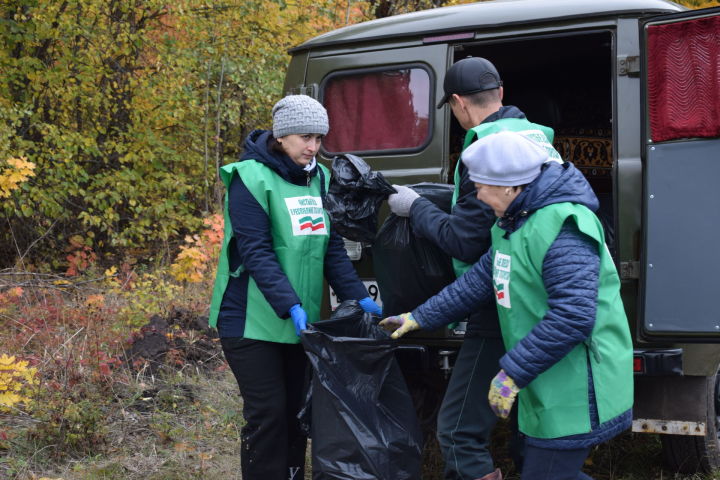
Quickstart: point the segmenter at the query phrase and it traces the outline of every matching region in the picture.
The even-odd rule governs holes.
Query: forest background
[[[270,108],[280,97],[290,48],[316,35],[352,23],[412,11],[470,2],[454,0],[218,0],[1,0],[0,7],[0,331],[0,478],[237,478],[240,417],[236,388],[211,333],[204,327],[217,253],[222,237],[220,166],[235,160],[249,131],[270,126]],[[720,5],[718,0],[679,1],[693,9]],[[617,478],[615,464],[606,478]]]

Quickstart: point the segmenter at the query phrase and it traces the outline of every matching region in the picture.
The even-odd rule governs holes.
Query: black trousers
[[[455,363],[449,383],[438,415],[437,428],[438,439],[445,463],[444,479],[449,480],[470,480],[480,478],[494,471],[495,466],[490,454],[490,442],[493,429],[498,419],[489,405],[488,394],[491,381],[500,369],[499,360],[505,353],[505,347],[501,338],[471,336],[465,338]],[[511,436],[510,449],[516,467],[520,468],[522,447],[515,427]],[[516,407],[510,417],[516,417]]]
[[[526,450],[526,455],[522,473],[521,480],[594,480],[589,476],[580,470],[583,465],[590,452],[590,448],[584,448],[573,450],[566,450],[546,449],[527,445]]]
[[[305,455],[307,440],[301,431],[296,416],[302,405],[306,371],[306,357],[301,344],[285,344],[232,337],[220,339],[225,357],[238,383],[243,402],[243,415],[246,422],[241,431],[241,467],[243,480],[302,480],[304,476]]]

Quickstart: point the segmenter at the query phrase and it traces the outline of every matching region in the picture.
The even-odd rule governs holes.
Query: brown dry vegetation
[[[225,365],[215,335],[205,327],[208,282],[169,288],[170,281],[155,274],[152,287],[136,281],[133,294],[142,298],[153,296],[166,303],[155,315],[143,314],[146,323],[139,326],[136,314],[127,309],[127,299],[111,286],[104,291],[90,283],[58,291],[48,288],[26,287],[20,297],[5,296],[1,311],[6,327],[0,337],[0,352],[10,351],[32,362],[42,382],[26,392],[30,400],[3,411],[0,420],[0,479],[27,480],[44,478],[70,480],[121,479],[239,479],[239,432],[242,427],[241,402],[234,379]],[[584,470],[600,480],[710,479],[699,475],[682,477],[663,470],[658,437],[628,433],[595,449]],[[519,480],[507,452],[507,426],[501,423],[495,434],[494,453],[508,480]],[[442,479],[442,460],[431,444],[426,455],[424,480]],[[310,479],[310,448],[307,474]]]

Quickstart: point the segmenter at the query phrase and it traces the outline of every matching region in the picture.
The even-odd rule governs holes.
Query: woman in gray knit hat
[[[273,131],[255,130],[247,138],[239,161],[222,167],[219,174],[227,188],[225,204],[225,233],[210,311],[210,325],[217,328],[225,356],[237,380],[243,400],[243,415],[246,422],[242,429],[241,467],[243,480],[282,480],[303,478],[306,441],[295,417],[301,407],[306,360],[298,335],[307,325],[319,319],[324,276],[341,300],[357,299],[365,311],[380,315],[382,311],[369,296],[347,256],[342,238],[332,229],[322,203],[329,184],[330,172],[314,158],[329,127],[327,112],[318,101],[306,95],[291,95],[280,100],[273,108]]]

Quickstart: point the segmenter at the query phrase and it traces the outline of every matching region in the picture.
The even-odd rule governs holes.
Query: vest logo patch
[[[531,129],[533,130],[526,130],[518,132],[541,146],[547,151],[550,160],[554,161],[561,164],[564,163],[560,155],[550,142],[548,142],[547,138],[543,132],[539,130]]]
[[[312,235],[327,235],[328,231],[325,222],[324,212],[320,197],[306,196],[300,197],[292,197],[284,199],[290,216],[293,236]]]
[[[325,227],[323,216],[315,218],[308,216],[299,219],[300,225],[300,230],[303,230],[309,228],[314,231]]]
[[[501,253],[496,251],[493,266],[493,285],[497,304],[506,308],[511,308],[510,295],[511,256]]]

